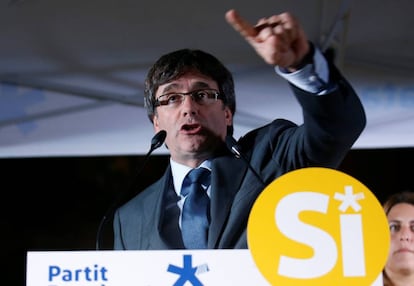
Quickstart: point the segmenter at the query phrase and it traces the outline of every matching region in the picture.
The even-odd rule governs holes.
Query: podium
[[[27,256],[27,265],[26,286],[33,286],[138,286],[161,286],[165,285],[178,286],[224,285],[269,286],[269,282],[261,275],[252,258],[249,250],[181,250],[117,251],[106,250],[102,251],[28,251]],[[382,286],[382,275],[370,286]]]
[[[31,251],[27,252],[27,286],[87,286],[128,286],[197,285],[245,285],[266,286],[270,285],[260,273],[256,267],[248,250],[185,250],[117,251],[105,250],[101,251]]]

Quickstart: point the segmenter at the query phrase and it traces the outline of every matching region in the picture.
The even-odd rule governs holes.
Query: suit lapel
[[[246,163],[232,156],[216,157],[212,162],[211,201],[211,223],[209,231],[208,246],[210,248],[216,248],[224,230],[224,227],[228,219],[233,200],[241,184],[247,169]]]
[[[179,221],[180,211],[177,205],[179,198],[176,193],[172,186],[173,185],[171,176],[171,172],[170,172],[164,188],[162,203],[158,207],[160,208],[160,212],[158,224],[158,232],[161,238],[165,243],[169,249],[180,249],[184,248],[181,233],[178,222]]]
[[[146,228],[148,231],[146,234],[148,240],[147,242],[149,246],[148,249],[177,249],[184,248],[178,224],[179,210],[177,204],[177,196],[172,187],[171,169],[168,167],[162,178],[157,183],[151,187],[154,195],[158,197],[154,200],[147,200],[148,204],[144,205],[145,209],[144,215],[148,215]],[[156,202],[151,205],[150,201]]]

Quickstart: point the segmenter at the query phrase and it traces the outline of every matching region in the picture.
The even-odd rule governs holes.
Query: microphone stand
[[[253,167],[248,160],[239,149],[240,148],[237,141],[231,136],[229,135],[227,135],[225,139],[225,142],[228,149],[234,154],[236,158],[241,158],[246,164],[250,170],[252,172],[262,185],[264,187],[266,187],[266,185],[262,178],[261,177]]]
[[[149,150],[146,155],[140,167],[135,174],[134,178],[130,186],[129,191],[120,195],[106,212],[102,218],[98,227],[96,241],[96,250],[100,250],[101,248],[102,235],[104,226],[110,216],[112,216],[115,211],[119,205],[127,196],[132,190],[132,188],[139,177],[145,166],[147,162],[149,157],[155,149],[159,148],[164,143],[166,136],[166,131],[162,130],[155,134],[151,141],[151,145]]]

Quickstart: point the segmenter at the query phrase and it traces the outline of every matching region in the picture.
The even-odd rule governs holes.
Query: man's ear
[[[233,125],[233,115],[230,109],[231,108],[226,107],[225,109],[225,113],[226,123],[228,126]]]
[[[157,132],[161,130],[159,126],[159,123],[158,118],[155,114],[153,117],[153,125],[155,132]]]

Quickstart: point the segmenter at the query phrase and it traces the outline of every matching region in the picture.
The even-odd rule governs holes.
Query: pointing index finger
[[[228,23],[237,31],[243,36],[246,37],[253,37],[257,35],[257,31],[250,23],[245,20],[233,9],[228,11],[225,15],[225,17]]]

